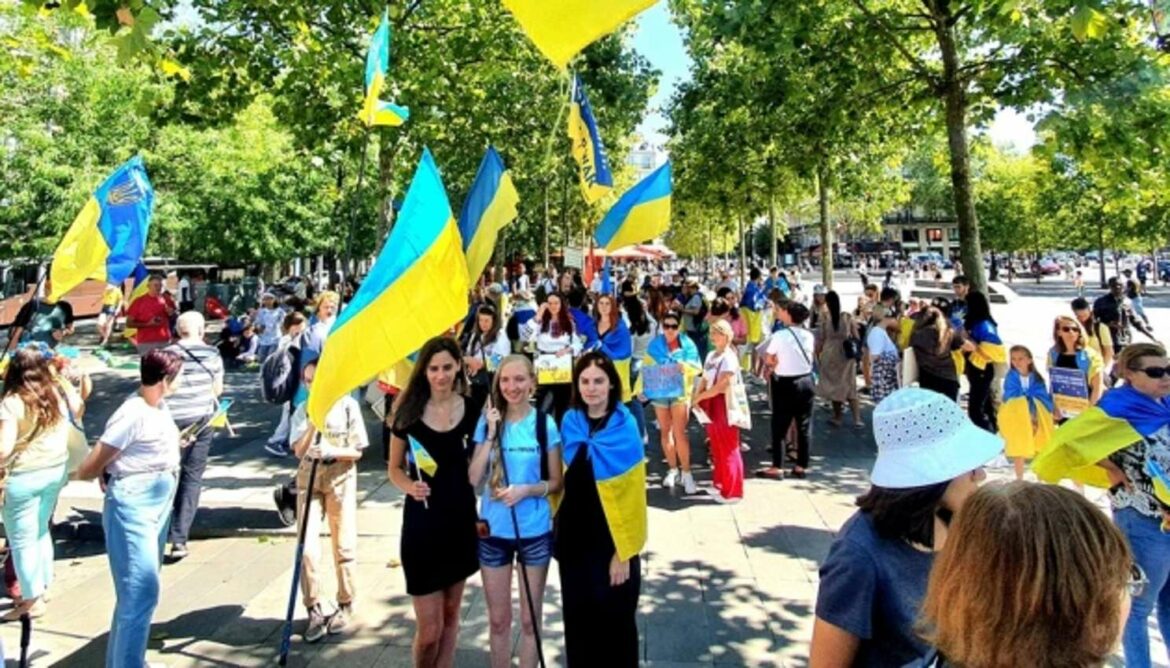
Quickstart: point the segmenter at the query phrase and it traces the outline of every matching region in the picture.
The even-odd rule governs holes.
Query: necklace
[[[438,421],[448,430],[456,426],[456,422],[454,418],[454,410],[458,397],[453,396],[445,402],[445,410],[442,414],[442,419]],[[439,412],[440,404],[432,398],[429,402],[436,413],[436,417],[439,417]]]

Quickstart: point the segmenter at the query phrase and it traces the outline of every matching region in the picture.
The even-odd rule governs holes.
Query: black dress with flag
[[[430,428],[421,419],[405,430],[395,430],[394,435],[405,441],[410,452],[409,437],[413,437],[430,455],[437,465],[434,477],[421,471],[422,480],[430,486],[431,493],[426,504],[406,495],[400,547],[401,560],[406,579],[407,591],[413,597],[436,592],[463,581],[479,569],[476,525],[477,517],[475,493],[470,483],[468,470],[469,458],[475,445],[471,441],[481,408],[465,398],[465,413],[459,424],[449,431],[439,432]],[[421,473],[410,463],[407,471],[415,481]]]

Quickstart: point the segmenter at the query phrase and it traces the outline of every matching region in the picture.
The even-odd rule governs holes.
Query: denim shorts
[[[675,405],[685,405],[687,400],[683,397],[677,397],[679,398],[667,399],[655,399],[650,402],[654,407],[669,410]]]
[[[553,541],[553,534],[550,532],[540,536],[519,539],[519,550],[517,550],[517,540],[492,536],[485,538],[480,538],[478,545],[478,554],[481,567],[506,567],[512,565],[518,551],[523,564],[531,566],[546,566],[551,562]]]

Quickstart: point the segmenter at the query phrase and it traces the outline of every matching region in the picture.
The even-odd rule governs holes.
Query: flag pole
[[[368,149],[369,139],[372,133],[372,126],[367,125],[362,137],[362,153],[356,182],[350,198],[349,216],[344,255],[342,277],[343,282],[349,277],[352,258],[352,239],[357,215],[358,201],[363,184],[365,171],[368,160]]]

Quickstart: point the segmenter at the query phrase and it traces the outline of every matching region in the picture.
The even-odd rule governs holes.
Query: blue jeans
[[[130,475],[120,479],[111,479],[107,485],[103,514],[106,547],[116,594],[116,603],[109,633],[106,660],[107,667],[126,668],[140,668],[144,665],[152,615],[158,603],[160,587],[159,570],[177,482],[177,473],[172,471]]]
[[[53,580],[54,547],[49,524],[61,490],[67,481],[65,463],[58,466],[32,471],[12,473],[7,483],[2,514],[22,595],[26,599],[36,599],[42,595]]]
[[[1159,520],[1145,516],[1134,510],[1126,508],[1113,511],[1114,521],[1128,540],[1135,560],[1148,577],[1149,582],[1141,596],[1133,599],[1122,639],[1126,668],[1149,668],[1151,664],[1148,618],[1156,606],[1158,622],[1164,641],[1170,632],[1170,534],[1161,533]]]

